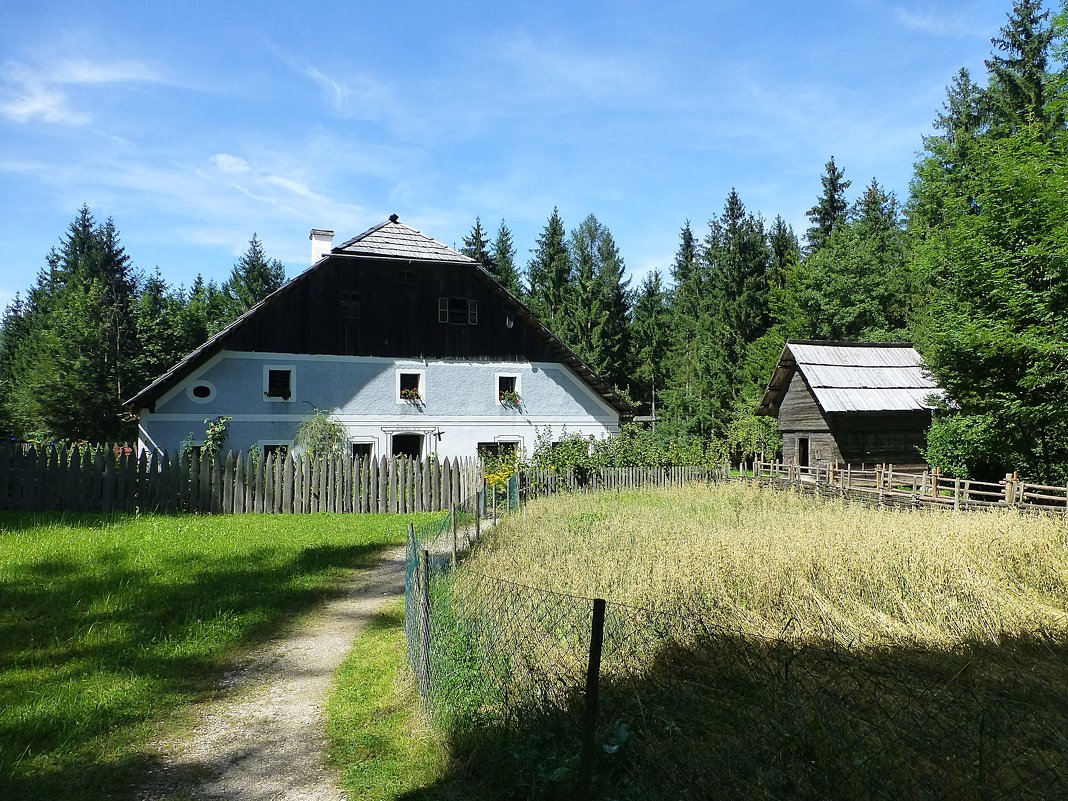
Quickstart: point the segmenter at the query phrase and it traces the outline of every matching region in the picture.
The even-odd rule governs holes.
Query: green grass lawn
[[[346,571],[371,563],[382,548],[404,542],[408,517],[382,515],[234,516],[35,516],[0,514],[0,799],[86,799],[126,797],[148,765],[144,746],[162,721],[180,705],[209,689],[234,648],[260,637],[329,594]]]

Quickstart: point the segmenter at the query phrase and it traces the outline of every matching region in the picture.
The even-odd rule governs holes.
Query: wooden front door
[[[798,465],[801,467],[809,467],[809,437],[798,437],[798,447],[797,451],[798,457]]]

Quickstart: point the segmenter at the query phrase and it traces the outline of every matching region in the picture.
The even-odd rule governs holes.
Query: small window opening
[[[400,379],[399,394],[401,400],[418,401],[422,399],[420,383],[421,374],[417,373],[400,373]]]
[[[394,434],[391,439],[391,452],[393,456],[404,457],[415,459],[421,459],[424,436],[421,434]]]
[[[211,388],[205,384],[197,384],[192,389],[193,396],[200,399],[205,399],[211,396]]]
[[[447,297],[439,297],[438,316],[439,322],[462,325],[477,325],[478,319],[477,301],[465,298]]]
[[[263,448],[263,455],[265,459],[273,455],[279,458],[283,458],[287,455],[288,447],[286,444],[266,444],[262,446]]]
[[[268,387],[266,393],[267,397],[278,397],[286,400],[290,399],[292,393],[291,386],[292,370],[270,369],[268,372]]]
[[[497,381],[498,385],[497,389],[499,402],[506,405],[517,406],[522,402],[518,390],[518,381],[516,376],[498,376]]]
[[[481,458],[494,457],[492,458],[515,456],[518,449],[518,442],[495,442],[479,442],[477,445],[477,453]]]
[[[368,442],[364,443],[352,443],[352,459],[361,459],[370,458],[372,455],[373,443]]]

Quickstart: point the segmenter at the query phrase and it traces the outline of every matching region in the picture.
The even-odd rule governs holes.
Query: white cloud
[[[287,190],[302,197],[319,201],[326,199],[323,196],[313,191],[300,181],[275,175],[269,175],[264,178],[264,182],[272,186],[276,186]]]
[[[225,153],[220,153],[211,156],[209,160],[220,170],[227,173],[243,173],[249,171],[249,164],[243,157]]]

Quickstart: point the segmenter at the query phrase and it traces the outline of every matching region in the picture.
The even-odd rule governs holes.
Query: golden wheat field
[[[1048,634],[1059,640],[1068,632],[1068,523],[1060,517],[1023,516],[1016,512],[889,511],[736,483],[586,495],[564,495],[537,500],[502,522],[468,563],[469,570],[536,587],[660,610],[699,613],[718,624],[756,635],[825,638],[861,645],[908,641],[942,647],[967,642],[996,642],[1019,635]]]

